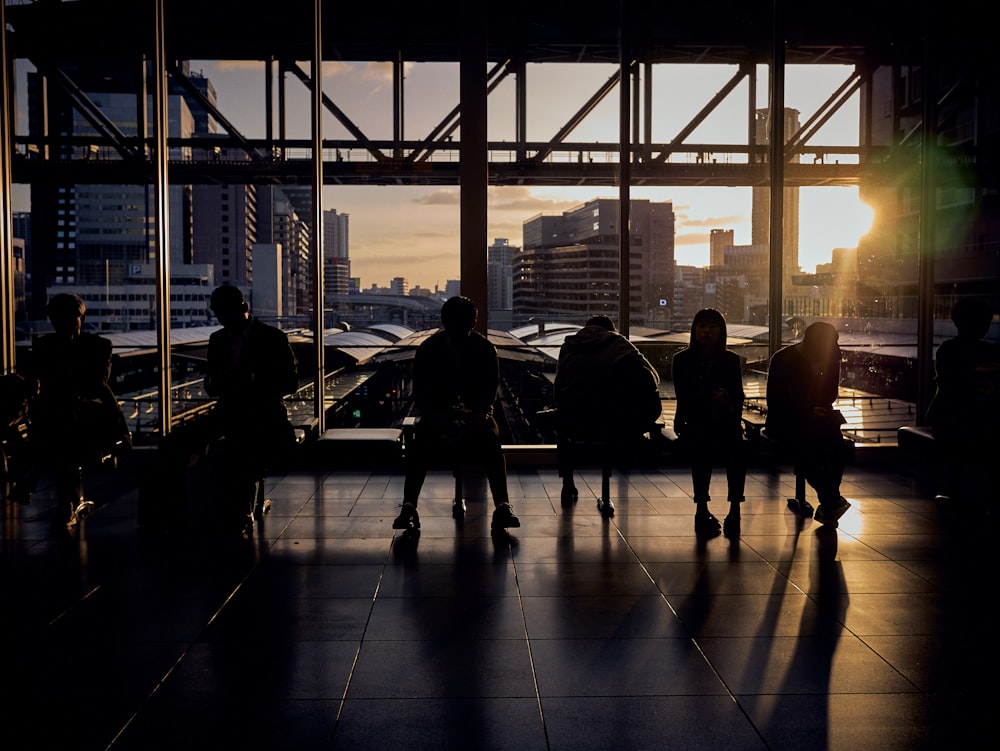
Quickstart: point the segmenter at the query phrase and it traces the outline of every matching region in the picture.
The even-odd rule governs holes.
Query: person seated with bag
[[[662,410],[658,388],[659,376],[654,368],[632,343],[618,332],[614,323],[608,316],[598,315],[590,318],[578,332],[565,338],[559,354],[554,385],[554,396],[557,413],[557,460],[562,481],[561,502],[565,507],[576,501],[578,493],[573,476],[574,445],[595,441],[618,447],[632,443],[652,429]],[[599,509],[606,516],[613,515],[614,507],[609,497],[598,500]]]
[[[83,467],[98,463],[123,445],[130,445],[131,438],[117,399],[109,385],[112,361],[112,345],[108,339],[82,330],[87,306],[79,296],[69,293],[56,294],[49,302],[47,310],[54,332],[38,338],[32,348],[24,374],[37,382],[37,392],[29,406],[29,437],[33,464],[22,482],[11,492],[22,502],[27,502],[41,472],[52,471],[56,480],[57,507],[51,523],[54,530],[71,528],[95,506],[84,498],[82,475]]]
[[[767,416],[764,429],[770,437],[790,452],[797,471],[803,472],[806,480],[816,491],[819,502],[813,518],[822,524],[834,526],[851,505],[839,492],[847,456],[846,444],[840,429],[845,417],[832,406],[838,397],[841,357],[836,329],[829,323],[815,322],[805,330],[802,341],[779,350],[771,357],[766,385]]]
[[[493,414],[500,383],[498,354],[495,347],[485,336],[474,330],[478,315],[476,304],[470,298],[455,296],[447,300],[441,308],[441,328],[422,342],[415,353],[413,365],[413,395],[420,418],[415,429],[413,451],[408,453],[402,506],[392,528],[410,531],[418,530],[420,525],[417,504],[429,465],[437,455],[448,454],[456,461],[476,457],[485,460],[487,477],[495,507],[490,530],[494,533],[521,525],[509,502],[505,462],[497,423]],[[457,497],[452,514],[458,519],[465,511],[462,500]]]

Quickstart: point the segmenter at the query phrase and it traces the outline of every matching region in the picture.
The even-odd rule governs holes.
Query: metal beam
[[[325,390],[326,382],[324,292],[325,283],[324,278],[323,206],[324,164],[322,157],[322,114],[325,97],[322,91],[322,0],[314,0],[313,56],[312,61],[313,80],[311,106],[311,127],[313,142],[313,154],[321,157],[313,159],[312,189],[311,193],[312,227],[310,238],[310,249],[312,256],[312,281],[313,327],[316,371],[314,387],[314,415],[319,436],[325,431],[326,419]]]
[[[0,8],[0,322],[0,374],[6,375],[15,369],[16,357],[14,318],[15,310],[12,197],[11,142],[11,121],[13,93],[9,83],[12,79],[7,51],[7,31],[4,10],[6,3],[1,3]]]
[[[562,143],[566,137],[604,98],[621,80],[622,74],[621,70],[617,70],[588,100],[569,120],[558,132],[554,138],[543,148],[538,151],[532,158],[535,161],[542,161],[550,155],[557,145]]]
[[[675,137],[671,142],[671,147],[682,145],[686,139],[736,87],[749,73],[749,66],[741,65],[736,73],[691,120]],[[668,150],[661,153],[657,160],[663,162],[673,151]]]
[[[167,69],[171,77],[180,84],[185,91],[195,98],[198,102],[240,146],[252,160],[260,160],[261,156],[249,141],[219,110],[217,106],[213,103],[185,76],[177,63],[173,61]]]
[[[170,267],[168,149],[167,143],[168,125],[168,92],[164,35],[164,7],[167,0],[155,0],[153,77],[154,81],[153,92],[154,117],[153,122],[153,155],[155,162],[154,201],[156,264],[156,320],[157,346],[160,362],[160,387],[157,397],[159,409],[161,436],[166,436],[172,428],[170,320]]]
[[[332,113],[338,120],[357,140],[358,146],[367,150],[377,161],[386,158],[385,154],[371,147],[371,141],[361,130],[327,95],[322,93],[321,76],[319,89],[322,102],[326,109]],[[297,63],[293,62],[287,65],[285,69],[295,74],[306,86],[311,93],[314,89],[314,83],[311,77],[301,70]]]

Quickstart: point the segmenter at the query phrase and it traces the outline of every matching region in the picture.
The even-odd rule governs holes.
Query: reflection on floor
[[[618,513],[604,521],[594,506],[600,475],[584,472],[577,506],[563,510],[554,469],[514,466],[510,478],[511,497],[523,526],[501,539],[491,539],[484,481],[469,477],[465,522],[451,519],[452,476],[431,474],[421,500],[422,532],[409,539],[390,529],[402,489],[402,475],[367,471],[303,471],[271,479],[272,509],[251,541],[140,533],[136,526],[136,493],[127,468],[90,484],[98,510],[71,536],[53,539],[46,524],[51,502],[40,492],[29,507],[6,504],[0,552],[2,664],[0,747],[7,749],[569,749],[927,749],[987,746],[996,653],[996,556],[981,518],[940,507],[917,481],[891,471],[851,466],[843,489],[854,505],[835,530],[797,517],[785,507],[792,479],[788,472],[751,471],[739,539],[695,540],[689,477],[683,467],[616,473],[611,484]],[[724,477],[718,473],[712,488],[724,498]]]

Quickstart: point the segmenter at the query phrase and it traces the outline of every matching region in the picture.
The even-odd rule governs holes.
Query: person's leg
[[[557,461],[558,473],[562,480],[561,495],[561,504],[568,507],[577,501],[578,493],[574,479],[574,460],[573,453],[574,449],[571,439],[564,431],[560,431],[557,443]]]
[[[710,512],[708,506],[710,499],[709,493],[713,464],[710,441],[698,441],[690,445],[691,457],[691,468],[693,487],[693,500],[696,505],[695,520],[695,532],[701,536],[716,536],[721,529],[721,524]]]
[[[404,484],[403,498],[399,514],[393,522],[393,529],[412,530],[419,529],[420,524],[417,510],[418,498],[425,480],[431,456],[440,444],[440,434],[422,422],[417,425],[414,434],[414,439],[406,460],[406,469]]]
[[[822,524],[836,524],[838,519],[850,508],[850,503],[839,494],[846,460],[846,450],[845,443],[838,430],[836,435],[824,437],[816,446],[812,469],[813,479],[809,481],[816,488],[818,503],[814,518]]]
[[[741,505],[745,499],[745,487],[747,468],[742,436],[733,437],[727,448],[726,465],[728,499],[730,507],[724,523],[726,533],[734,534],[738,532],[741,519]]]
[[[480,435],[476,436],[475,443],[486,459],[487,478],[495,508],[491,522],[491,531],[520,526],[520,522],[509,501],[506,466],[499,435],[499,428],[492,419]]]

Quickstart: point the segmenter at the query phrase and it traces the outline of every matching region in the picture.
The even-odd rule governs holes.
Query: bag
[[[118,456],[132,447],[132,436],[122,410],[117,400],[87,400],[81,399],[75,405],[71,415],[72,430],[82,458],[100,463],[110,457]]]

